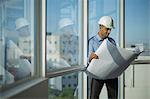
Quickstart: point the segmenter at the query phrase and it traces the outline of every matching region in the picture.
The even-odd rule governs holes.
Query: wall
[[[48,80],[44,80],[44,81],[26,90],[22,92],[17,94],[17,95],[14,96],[9,98],[10,99],[48,99]]]

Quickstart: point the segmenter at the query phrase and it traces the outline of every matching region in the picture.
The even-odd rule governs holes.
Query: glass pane
[[[99,31],[99,26],[98,22],[101,17],[104,16],[110,16],[112,17],[114,21],[114,25],[115,29],[112,29],[110,34],[109,37],[113,38],[118,46],[119,44],[119,1],[117,0],[88,0],[88,12],[89,10],[88,15],[88,39],[92,38],[92,37],[97,35]],[[100,98],[103,99],[107,98],[107,92],[106,87],[104,87],[100,94]],[[91,79],[89,76],[88,81],[88,97],[90,97],[90,93],[91,87],[90,89],[91,83]],[[96,45],[94,49],[93,47],[93,53],[95,49],[96,51]],[[89,53],[88,51],[89,56],[88,54],[89,57],[90,53],[89,49],[88,48]],[[99,34],[98,36],[100,37]]]
[[[10,84],[23,79],[28,78],[34,75],[34,68],[35,70],[34,63],[34,46],[34,24],[32,19],[34,19],[34,12],[32,12],[34,7],[34,0],[30,1],[31,0],[13,0],[15,1],[9,0],[1,0],[0,7],[1,7],[0,12],[0,54],[1,52],[0,61],[0,75],[2,75],[1,84]]]
[[[128,99],[149,99],[150,97],[150,79],[149,75],[150,71],[150,27],[150,0],[133,0],[135,1],[129,0],[125,0],[125,47],[128,49],[133,50],[136,48],[140,48],[138,49],[142,52],[134,62],[134,63],[129,66],[125,72],[125,98]]]
[[[4,46],[3,41],[2,28],[3,21],[2,18],[2,12],[3,14],[2,10],[3,6],[2,8],[2,1],[0,1],[0,86],[3,82],[2,83],[3,73],[2,66],[5,66],[3,65],[4,61],[4,55],[2,55],[4,52]]]
[[[117,42],[115,43],[119,43],[119,1],[115,0],[88,0],[89,4],[88,6],[89,12],[88,19],[89,23],[88,25],[89,29],[88,27],[89,31],[88,34],[89,38],[90,38],[98,33],[99,29],[99,27],[98,22],[100,17],[105,16],[110,16],[112,17],[114,21],[114,25],[115,29],[112,29],[110,34],[110,38],[111,37]]]
[[[47,0],[47,32],[46,36],[47,40],[46,39],[47,47],[47,69],[49,70],[53,70],[67,67],[76,66],[79,64],[79,58],[80,60],[79,51],[79,35],[81,35],[79,32],[79,23],[80,25],[79,19],[81,16],[79,13],[80,8],[80,4],[79,1],[81,0]]]
[[[69,74],[66,75],[53,78],[49,79],[49,83],[48,94],[49,99],[78,99],[78,93],[80,88],[78,87],[82,87],[78,84],[78,77],[79,73],[77,72]]]
[[[125,12],[126,10],[125,15],[125,34],[126,46],[127,48],[138,47],[142,50],[145,51],[140,55],[143,56],[150,56],[150,27],[149,29],[150,23],[150,1],[148,0],[135,0],[134,2],[129,0],[127,0],[126,3]]]

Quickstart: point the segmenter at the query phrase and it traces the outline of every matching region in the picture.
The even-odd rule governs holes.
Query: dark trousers
[[[99,96],[105,82],[107,90],[108,94],[108,99],[118,99],[118,78],[105,80],[101,80],[92,78],[91,83],[90,98],[91,99],[99,99]]]

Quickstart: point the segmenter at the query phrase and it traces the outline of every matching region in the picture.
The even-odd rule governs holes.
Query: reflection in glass
[[[112,29],[111,32],[109,36],[113,38],[117,44],[118,46],[119,42],[119,0],[118,1],[116,0],[88,0],[88,28],[89,26],[88,31],[88,35],[89,39],[94,36],[97,35],[98,31],[99,31],[99,27],[98,22],[99,18],[103,16],[111,16],[114,20],[114,25],[115,29]],[[103,86],[103,88],[101,92],[100,97],[102,99],[108,98],[107,95],[107,91],[105,86]],[[89,76],[88,78],[88,98],[90,98],[91,83],[91,79]]]
[[[134,62],[136,63],[130,65],[125,72],[125,85],[124,89],[125,97],[127,99],[135,98],[133,99],[149,99],[150,97],[150,77],[148,76],[150,72],[150,27],[150,0],[137,0],[133,1],[129,0],[125,0],[125,47],[128,49],[132,50],[136,48],[138,48],[142,51],[143,51]]]
[[[33,68],[34,63],[33,58],[33,43],[34,45],[33,38],[34,33],[33,30],[34,30],[32,26],[31,28],[31,20],[33,16],[30,14],[31,9],[25,9],[27,8],[26,6],[30,4],[33,5],[33,1],[15,0],[16,1],[6,0],[2,0],[0,6],[3,9],[0,9],[0,16],[1,20],[0,27],[0,54],[1,52],[0,61],[0,75],[1,81],[0,79],[0,84],[10,84],[23,79],[33,76],[34,72],[34,66]]]
[[[74,66],[79,64],[78,56],[79,48],[79,39],[77,31],[79,31],[77,28],[79,23],[78,20],[79,20],[78,15],[78,0],[65,0],[65,3],[64,0],[47,0],[47,43],[47,68],[48,70],[52,70],[62,68]],[[57,10],[52,10],[55,9]]]
[[[53,78],[49,79],[49,83],[48,94],[49,99],[78,99],[78,89],[79,91],[78,87],[79,89],[78,80],[78,73],[74,73],[66,75]]]
[[[128,0],[124,3],[126,3],[127,7],[125,7],[126,12],[125,13],[125,21],[126,25],[125,27],[126,33],[125,37],[126,43],[125,41],[126,45],[125,44],[126,48],[131,48],[131,49],[135,47],[139,47],[140,51],[145,51],[139,55],[144,56],[150,56],[150,27],[149,29],[150,23],[150,9],[149,11],[150,6],[150,2],[149,0],[145,0],[141,1],[140,0],[136,0],[136,2],[135,2]]]
[[[110,16],[115,20],[114,23],[115,29],[111,30],[110,36],[117,42],[115,43],[119,43],[119,27],[118,29],[119,25],[119,16],[118,18],[119,11],[118,6],[119,8],[119,1],[113,0],[88,0],[89,4],[88,3],[89,7],[88,5],[89,12],[88,17],[89,22],[88,27],[89,27],[88,30],[88,37],[90,38],[98,33],[99,28],[98,21],[100,17],[105,16]]]

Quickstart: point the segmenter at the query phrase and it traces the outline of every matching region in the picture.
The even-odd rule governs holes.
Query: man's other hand
[[[90,61],[89,59],[90,63],[92,59],[99,59],[99,58],[93,51],[90,55]]]

